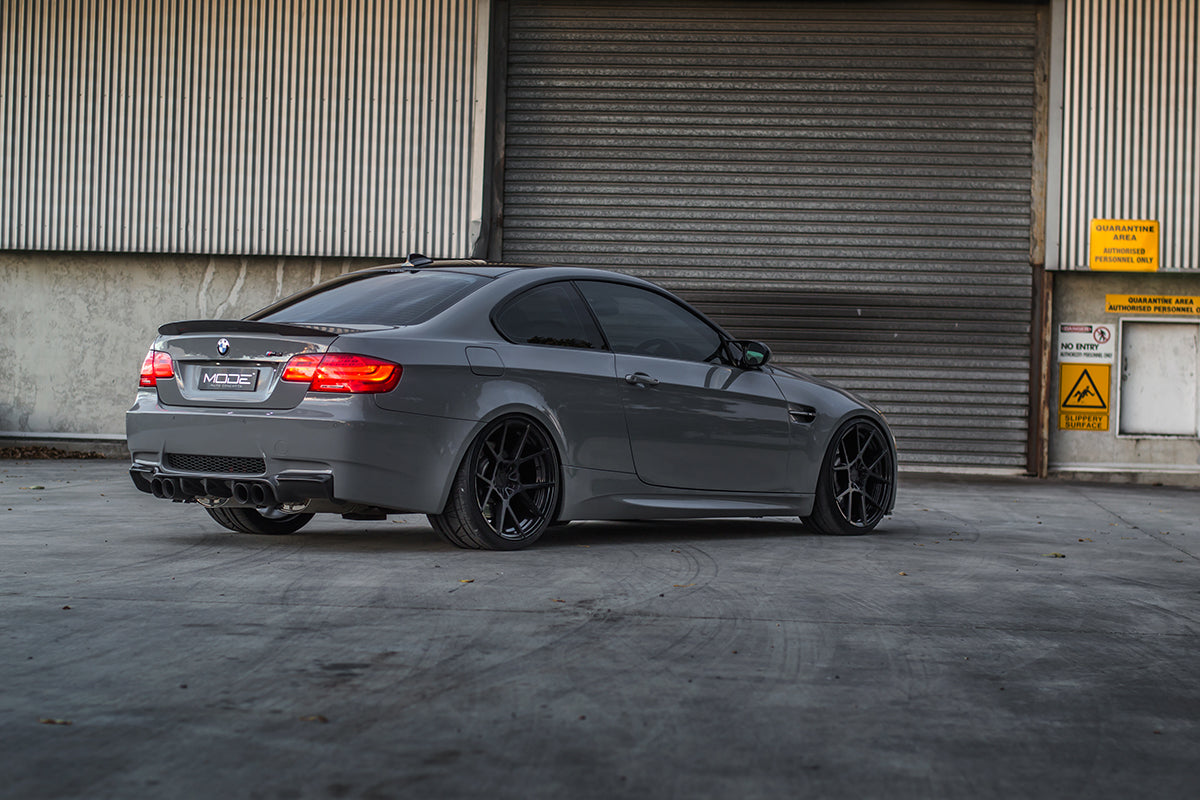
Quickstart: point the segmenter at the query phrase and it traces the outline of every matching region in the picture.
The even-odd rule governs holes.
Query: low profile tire
[[[272,510],[264,512],[248,508],[205,508],[209,515],[222,526],[234,532],[264,535],[286,535],[294,533],[308,523],[314,515],[310,513],[288,513]]]
[[[894,454],[889,438],[875,421],[862,418],[848,421],[836,433],[824,458],[818,480],[812,515],[803,521],[820,533],[840,535],[864,534],[874,529],[887,513],[893,495],[895,474]]]
[[[471,549],[516,550],[533,544],[554,521],[561,491],[561,473],[558,455],[549,435],[535,422],[525,417],[509,416],[493,421],[474,440],[456,474],[446,508],[441,515],[429,515],[430,523],[444,539],[457,546]]]

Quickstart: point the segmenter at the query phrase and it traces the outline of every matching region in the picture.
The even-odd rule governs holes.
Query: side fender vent
[[[816,409],[809,406],[789,406],[789,415],[792,422],[799,424],[810,424],[816,420]]]

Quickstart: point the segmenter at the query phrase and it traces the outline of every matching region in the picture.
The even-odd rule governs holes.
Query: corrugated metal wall
[[[1061,267],[1087,269],[1089,220],[1096,218],[1160,220],[1160,265],[1166,270],[1200,270],[1200,65],[1200,0],[1065,0],[1065,34]]]
[[[465,256],[471,247],[472,223],[480,218],[489,0],[165,0],[161,2],[64,0],[0,1],[0,249],[349,256],[396,256],[414,249],[437,255]]]
[[[676,289],[741,335],[760,335],[776,349],[777,359],[858,390],[881,405],[896,428],[906,464],[1015,468],[1025,467],[1032,314],[1029,259],[1036,22],[1034,6],[1008,3],[593,2],[582,4],[512,0],[509,24],[503,250],[505,259],[613,266]]]

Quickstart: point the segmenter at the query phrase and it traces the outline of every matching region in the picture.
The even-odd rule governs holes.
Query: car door
[[[786,400],[772,378],[760,370],[744,370],[725,362],[721,346],[723,337],[710,323],[672,298],[640,286],[604,281],[576,281],[616,356],[616,374],[635,468],[640,480],[656,486],[683,489],[750,492],[786,491],[790,437]]]
[[[614,359],[576,289],[566,280],[534,286],[501,304],[492,315],[493,325],[511,345],[502,349],[503,374],[531,389],[542,399],[538,402],[560,424],[567,450],[562,454],[564,467],[629,472],[631,464],[624,422],[614,409],[619,407],[618,389],[613,385]]]

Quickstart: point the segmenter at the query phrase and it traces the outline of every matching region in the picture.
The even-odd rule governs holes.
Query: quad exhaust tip
[[[176,488],[173,479],[157,477],[151,481],[151,492],[155,497],[165,499],[173,499],[176,493]]]
[[[250,488],[250,501],[257,507],[263,507],[271,504],[268,500],[268,494],[262,484],[252,484]]]
[[[250,505],[259,508],[274,506],[277,502],[272,489],[264,483],[236,482],[232,488],[232,498],[236,503]]]

